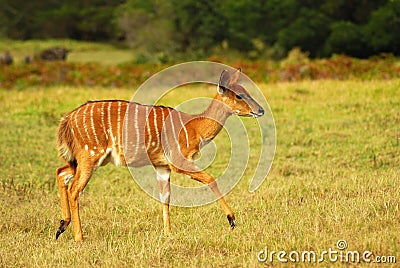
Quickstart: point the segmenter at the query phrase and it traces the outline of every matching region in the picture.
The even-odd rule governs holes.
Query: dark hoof
[[[64,222],[65,224],[64,220],[60,220],[60,226],[56,233],[56,241],[60,235],[65,231]]]
[[[236,222],[234,216],[228,215],[227,214],[227,218],[231,227],[231,229],[234,229],[236,225]]]

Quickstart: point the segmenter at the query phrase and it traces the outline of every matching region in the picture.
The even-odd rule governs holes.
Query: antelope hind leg
[[[66,166],[61,167],[56,170],[56,177],[57,179],[60,196],[61,207],[62,211],[62,218],[60,221],[60,225],[56,233],[56,239],[64,232],[70,223],[71,221],[71,214],[68,197],[67,188],[68,182],[74,177],[75,173],[75,172],[74,168],[69,165],[64,165]]]
[[[71,209],[72,221],[74,229],[74,238],[76,242],[83,242],[83,239],[81,223],[79,209],[79,195],[83,190],[87,184],[90,179],[93,172],[94,167],[90,166],[85,168],[81,167],[78,165],[75,178],[72,182],[71,186],[68,190],[68,198],[70,202]]]

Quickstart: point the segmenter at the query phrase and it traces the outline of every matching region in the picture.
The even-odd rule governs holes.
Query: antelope
[[[221,73],[217,88],[217,93],[205,111],[199,114],[188,114],[169,107],[145,105],[119,100],[90,101],[70,112],[61,119],[58,130],[58,150],[59,156],[68,163],[57,169],[56,173],[62,210],[62,218],[56,234],[56,239],[63,233],[72,221],[75,241],[83,241],[78,198],[96,169],[109,163],[119,166],[138,167],[152,164],[156,172],[157,182],[162,208],[164,234],[171,233],[169,209],[170,199],[170,175],[171,171],[186,175],[195,180],[208,185],[216,196],[227,218],[232,229],[236,226],[234,213],[225,200],[220,191],[214,178],[206,172],[195,166],[193,158],[203,145],[210,141],[219,133],[228,117],[232,115],[260,117],[265,113],[263,109],[238,82],[241,71],[239,68],[232,74],[225,70]]]
[[[0,64],[9,65],[11,65],[13,62],[13,58],[10,52],[8,51],[4,52],[4,53],[0,55]]]
[[[56,61],[61,60],[66,61],[67,57],[67,54],[72,51],[62,47],[54,47],[52,48],[51,48],[41,51],[37,56],[38,59],[46,61]]]

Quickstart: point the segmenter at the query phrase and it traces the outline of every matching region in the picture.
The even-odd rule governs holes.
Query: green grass
[[[46,88],[30,88],[26,90],[0,90],[0,213],[0,266],[9,267],[83,266],[144,267],[218,266],[249,267],[263,266],[257,261],[257,253],[266,247],[270,250],[300,251],[311,250],[319,252],[333,248],[339,239],[347,240],[349,250],[370,250],[376,255],[392,255],[400,259],[400,214],[399,210],[400,190],[399,178],[400,168],[400,80],[372,81],[326,81],[268,84],[260,85],[273,111],[277,130],[277,150],[272,169],[262,186],[253,194],[247,192],[249,177],[257,162],[251,158],[248,172],[226,199],[236,214],[238,225],[234,231],[229,230],[228,223],[218,203],[196,208],[170,208],[173,234],[169,237],[162,236],[162,218],[160,205],[140,190],[126,169],[107,166],[97,171],[81,197],[81,215],[85,240],[83,244],[73,242],[72,225],[56,242],[55,234],[61,215],[55,178],[55,169],[64,163],[57,158],[55,135],[59,117],[89,99],[130,99],[134,91],[126,89],[54,87]],[[194,96],[186,91],[181,94],[169,94],[162,103],[174,105]],[[227,156],[222,149],[218,154],[218,162],[209,169],[212,174],[218,174]],[[196,88],[196,96],[213,96],[213,90]],[[216,140],[217,146],[225,146],[228,141],[222,136]],[[247,118],[245,123],[250,130],[255,122]],[[174,176],[174,181],[186,178]],[[324,262],[324,268],[332,263]]]
[[[120,45],[115,45],[107,43],[100,43],[80,41],[65,39],[57,39],[35,40],[20,41],[16,40],[0,39],[0,52],[9,51],[14,58],[15,62],[19,64],[23,63],[25,57],[27,56],[36,54],[45,49],[58,46],[64,47],[72,51],[68,54],[67,61],[74,62],[79,62],[83,63],[92,62],[104,64],[106,65],[119,64],[131,61],[134,59],[134,51]]]

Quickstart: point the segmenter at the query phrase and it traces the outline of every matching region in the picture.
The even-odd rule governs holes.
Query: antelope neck
[[[222,102],[222,98],[218,93],[204,112],[198,115],[198,117],[201,121],[201,131],[200,136],[201,134],[202,139],[212,139],[219,133],[226,121],[229,116],[233,114],[230,108]]]

